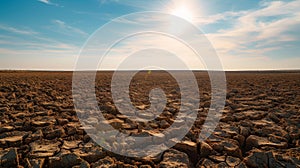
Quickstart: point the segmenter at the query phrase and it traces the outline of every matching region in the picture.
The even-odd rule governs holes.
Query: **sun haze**
[[[186,7],[185,6],[181,6],[177,8],[175,8],[172,12],[172,14],[177,16],[180,17],[181,17],[189,21],[192,21],[193,17],[193,15],[191,11]]]

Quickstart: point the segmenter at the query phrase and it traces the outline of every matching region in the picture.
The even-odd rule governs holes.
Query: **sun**
[[[171,15],[172,14],[176,16],[180,17],[188,21],[193,21],[193,14],[191,10],[192,9],[190,9],[185,6],[179,6],[177,7],[171,11]]]
[[[167,13],[180,17],[192,23],[196,23],[200,17],[201,18],[204,17],[206,12],[205,12],[206,10],[204,6],[201,1],[197,0],[169,0],[171,1],[166,4],[165,5]]]

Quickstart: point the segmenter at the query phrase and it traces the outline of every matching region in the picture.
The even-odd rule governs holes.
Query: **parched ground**
[[[219,124],[212,135],[204,142],[199,142],[198,137],[210,106],[210,80],[205,72],[195,72],[199,87],[201,99],[200,106],[197,110],[198,116],[192,128],[184,138],[172,148],[155,157],[149,158],[133,158],[121,156],[108,151],[94,143],[92,139],[88,136],[80,123],[73,105],[72,92],[72,72],[47,72],[1,71],[0,76],[0,167],[53,167],[57,168],[62,167],[144,167],[277,167],[300,167],[300,72],[227,72],[227,96],[225,108]],[[124,115],[120,114],[114,105],[110,92],[111,72],[98,72],[96,80],[96,91],[98,104],[108,122],[115,128],[131,135],[150,135],[154,131],[159,132],[169,128],[173,123],[180,106],[180,93],[177,83],[169,74],[161,72],[142,72],[135,76],[131,83],[129,93],[133,104],[140,109],[147,109],[149,105],[148,96],[150,90],[158,86],[165,91],[167,98],[167,104],[163,113],[156,119],[146,123],[132,121]],[[89,118],[90,124],[97,122],[94,118]],[[162,136],[161,139],[168,138],[170,136]]]

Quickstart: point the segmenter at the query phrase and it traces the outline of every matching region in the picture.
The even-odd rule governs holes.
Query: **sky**
[[[186,20],[201,30],[214,48],[225,70],[267,70],[290,69],[300,69],[300,0],[285,0],[277,1],[261,0],[241,0],[237,1],[229,0],[145,0],[91,0],[79,1],[51,0],[0,0],[0,69],[61,70],[73,70],[81,50],[93,33],[116,18],[136,12],[154,11],[171,14]],[[171,44],[178,49],[179,45],[166,38],[149,36],[129,39],[122,45],[117,46],[111,55],[107,57],[102,69],[115,69],[123,54],[124,49],[135,48],[147,42],[151,42],[157,45]],[[130,20],[118,20],[128,25],[132,23],[138,25],[143,22],[150,22],[155,23],[157,27],[164,27],[164,24],[152,18],[135,17]],[[180,53],[180,58],[186,61],[192,69],[202,69],[203,66],[196,64],[191,55],[183,49],[181,51],[173,50],[175,54]],[[111,32],[102,38],[118,37],[116,32]],[[127,26],[119,26],[118,31],[123,32]],[[144,53],[143,57],[151,57],[151,55]],[[179,27],[175,23],[174,28]],[[161,59],[165,61],[162,54]],[[171,58],[169,54],[166,58]]]

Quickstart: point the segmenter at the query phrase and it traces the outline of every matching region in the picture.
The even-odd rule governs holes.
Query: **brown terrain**
[[[147,158],[132,158],[118,155],[106,150],[97,144],[88,136],[80,123],[73,105],[72,94],[72,72],[37,72],[15,71],[1,71],[0,76],[0,167],[26,167],[30,168],[53,167],[57,168],[121,167],[139,167],[143,168],[152,167],[259,167],[300,167],[300,72],[227,72],[227,98],[225,107],[219,123],[212,135],[204,142],[199,142],[198,137],[210,106],[210,82],[206,72],[195,72],[199,87],[201,100],[197,118],[192,128],[183,140],[170,149],[155,157]],[[148,96],[151,88],[159,86],[164,89],[168,100],[164,112],[154,120],[146,123],[132,121],[120,114],[114,105],[110,92],[111,72],[98,72],[96,80],[96,92],[99,106],[108,122],[115,128],[133,135],[137,135],[142,133],[147,134],[154,130],[159,131],[166,129],[173,123],[180,104],[180,94],[175,80],[166,73],[153,71],[150,75],[146,72],[142,72],[135,76],[131,83],[130,90],[130,96],[134,105],[138,108],[145,108],[149,105]]]

